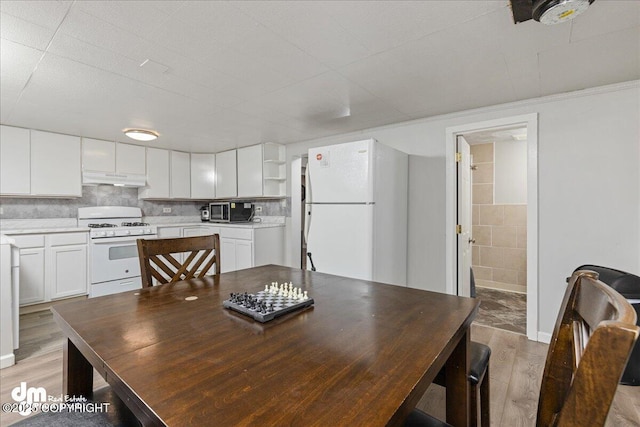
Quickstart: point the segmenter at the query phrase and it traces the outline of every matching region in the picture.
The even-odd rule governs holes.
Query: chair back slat
[[[618,293],[598,280],[598,274],[590,271],[576,271],[571,278],[562,304],[548,351],[540,392],[536,426],[600,426],[604,424],[620,379],[640,330],[636,325],[636,314],[630,304]]]
[[[158,284],[173,283],[178,281],[204,277],[215,264],[214,274],[220,274],[220,249],[219,235],[164,239],[137,240],[143,287],[153,286],[155,280]],[[184,262],[179,262],[174,255],[184,253]]]

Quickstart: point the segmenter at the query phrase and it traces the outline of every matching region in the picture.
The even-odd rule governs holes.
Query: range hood
[[[83,172],[82,179],[83,185],[92,185],[105,184],[117,186],[136,187],[144,187],[146,184],[146,175],[130,174],[124,174],[101,172]]]

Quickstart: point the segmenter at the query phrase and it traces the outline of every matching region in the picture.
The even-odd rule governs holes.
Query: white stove
[[[78,227],[91,227],[90,234],[91,239],[133,236],[153,235],[157,234],[157,227],[149,224],[141,222],[142,213],[140,208],[134,207],[100,206],[102,207],[92,207],[78,208]]]
[[[141,222],[142,212],[140,208],[132,207],[103,206],[95,207],[78,208],[78,227],[90,227],[91,286],[88,297],[93,297],[121,292],[141,288],[140,269],[137,250],[137,239],[142,238],[147,239],[156,238],[157,232],[156,226]]]

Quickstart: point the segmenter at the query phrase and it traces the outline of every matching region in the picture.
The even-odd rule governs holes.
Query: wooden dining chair
[[[143,287],[152,287],[155,279],[157,284],[171,283],[187,279],[204,277],[215,264],[215,275],[220,275],[220,243],[218,233],[213,235],[181,238],[155,239],[138,239],[137,244]],[[183,253],[184,258],[183,262],[178,261],[175,255]]]
[[[591,426],[603,426],[606,419],[620,379],[640,331],[636,323],[635,311],[625,298],[599,280],[596,272],[581,270],[573,273],[565,293],[548,351],[539,396],[536,425],[540,427]],[[405,427],[448,425],[415,408],[406,419]]]

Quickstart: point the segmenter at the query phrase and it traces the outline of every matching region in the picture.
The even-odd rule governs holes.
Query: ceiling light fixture
[[[533,4],[533,11],[532,15],[535,20],[546,25],[552,25],[562,23],[570,20],[574,18],[585,11],[594,0],[535,0]]]
[[[125,129],[124,132],[126,136],[135,140],[140,141],[151,141],[157,139],[159,135],[157,132],[148,130],[138,129]]]

